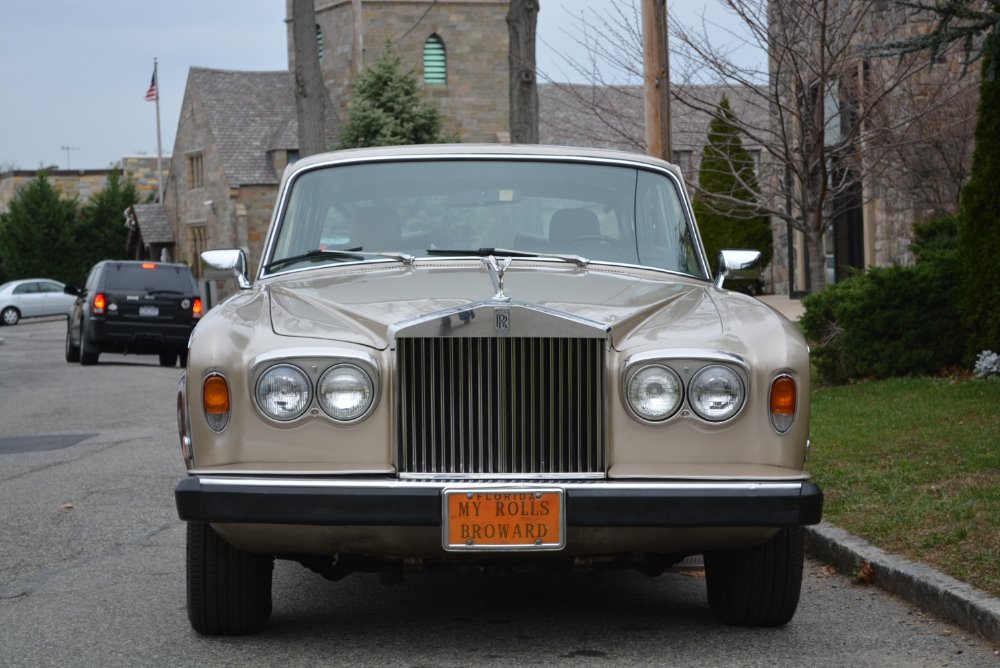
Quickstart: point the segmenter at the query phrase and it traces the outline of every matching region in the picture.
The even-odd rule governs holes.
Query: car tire
[[[159,353],[159,365],[162,367],[172,367],[176,366],[178,357],[176,353]]]
[[[65,347],[65,360],[70,363],[79,362],[81,354],[80,345],[73,342],[72,337],[72,326],[68,324],[67,329]]]
[[[80,335],[80,355],[79,360],[82,365],[93,365],[97,364],[100,353],[100,349],[88,337],[86,329],[81,324]]]
[[[179,363],[182,368],[186,368],[187,364],[188,354],[188,350],[185,348],[179,352]]]
[[[804,535],[801,527],[781,529],[771,540],[755,547],[738,550],[705,553],[705,564],[709,606],[715,616],[723,622],[734,625],[752,627],[777,627],[788,623],[794,616],[800,596],[804,557]]]
[[[241,635],[259,632],[270,616],[272,608],[272,594],[273,556],[252,554],[232,547],[207,523],[191,521],[187,525],[187,607],[189,620],[193,629],[202,635]]]
[[[17,308],[10,306],[0,311],[0,324],[11,326],[16,325],[19,321],[21,316]]]

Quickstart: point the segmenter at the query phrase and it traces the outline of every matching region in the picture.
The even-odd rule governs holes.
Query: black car
[[[69,317],[65,353],[67,362],[79,362],[85,365],[96,364],[102,352],[137,354],[158,354],[161,366],[170,367],[176,365],[179,357],[181,366],[186,366],[188,340],[204,309],[197,284],[188,266],[174,263],[107,260],[99,263],[91,269],[84,288],[66,286],[65,292],[78,296]]]

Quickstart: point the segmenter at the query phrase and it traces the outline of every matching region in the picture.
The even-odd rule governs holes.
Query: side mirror
[[[71,284],[66,284],[63,289],[63,293],[74,296],[79,297],[83,293],[83,289]]]
[[[235,278],[241,289],[247,289],[252,286],[248,276],[246,253],[239,249],[226,249],[205,251],[201,253],[202,271],[203,277],[208,280],[223,280],[231,278]]]
[[[757,280],[761,277],[761,269],[760,265],[761,253],[755,250],[729,250],[721,250],[718,259],[718,272],[715,279],[715,286],[722,288],[725,280],[731,278]]]

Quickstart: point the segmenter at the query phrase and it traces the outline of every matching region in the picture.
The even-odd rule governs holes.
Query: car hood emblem
[[[508,257],[499,259],[491,255],[483,258],[483,262],[490,274],[490,278],[496,291],[491,301],[506,303],[510,303],[510,297],[505,294],[504,289],[504,275],[507,269],[511,265],[512,258]]]

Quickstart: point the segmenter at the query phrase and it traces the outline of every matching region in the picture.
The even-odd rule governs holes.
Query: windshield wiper
[[[476,249],[429,249],[425,251],[431,256],[474,256],[485,257],[489,256],[527,258],[551,258],[574,264],[581,267],[585,267],[589,264],[590,260],[581,256],[569,254],[543,253],[500,248],[480,248]]]
[[[264,267],[265,271],[270,271],[274,268],[301,261],[329,258],[352,260],[362,260],[375,257],[383,257],[397,260],[405,264],[411,264],[414,259],[413,256],[403,253],[362,252],[361,247],[342,250],[316,249],[302,254],[288,257],[273,261]]]

